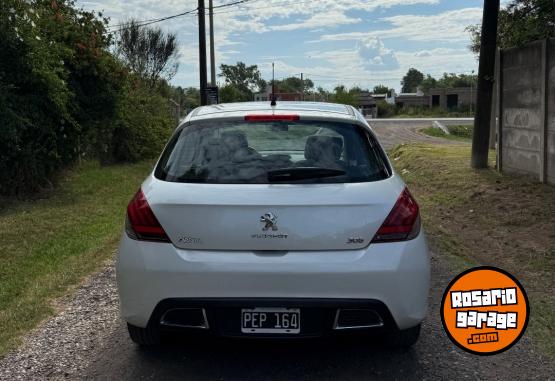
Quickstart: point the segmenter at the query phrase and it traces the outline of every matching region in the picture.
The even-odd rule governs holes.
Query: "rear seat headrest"
[[[221,140],[224,145],[231,148],[248,148],[248,143],[246,135],[243,131],[226,131],[221,134]]]
[[[340,159],[343,149],[343,142],[342,138],[338,137],[318,135],[308,136],[305,146],[305,157],[307,160],[320,161],[335,161]]]

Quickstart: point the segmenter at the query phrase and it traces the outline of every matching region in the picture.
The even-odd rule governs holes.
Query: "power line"
[[[188,15],[191,15],[199,10],[196,7],[195,9],[188,11],[172,15],[159,18],[143,20],[138,21],[138,26],[140,27],[149,25]],[[233,2],[212,7],[215,9],[220,9],[255,1],[261,1],[259,0],[238,0]],[[120,27],[128,25],[126,23],[119,23],[121,24],[112,25],[107,28],[111,29]],[[214,14],[220,14],[215,12]],[[122,31],[127,28],[123,28]]]
[[[215,9],[223,8],[228,7],[245,3],[255,1],[261,1],[259,0],[239,0],[237,1],[212,7]]]
[[[287,5],[300,4],[308,3],[312,3],[316,0],[304,0],[302,1],[287,1],[279,3],[273,3],[270,5],[263,6],[259,7],[250,7],[249,10],[253,10],[264,9],[279,7]],[[224,14],[237,12],[242,11],[239,9],[233,9],[235,10],[230,10],[214,13],[217,14]],[[252,0],[255,1],[261,1],[259,0]]]
[[[193,13],[198,11],[198,7],[196,9],[189,11],[165,17],[152,19],[142,20],[139,21],[139,25],[140,27],[157,23],[175,18],[193,14]],[[253,10],[273,8],[279,7],[287,5],[308,3],[310,2],[314,2],[314,0],[305,0],[303,1],[287,1],[279,3],[274,3],[270,5],[259,7],[252,7],[248,10]],[[215,9],[220,9],[243,4],[261,1],[263,0],[238,0],[233,2],[212,7]],[[242,11],[242,9],[235,9],[224,11],[214,12],[214,15],[223,14],[233,13]],[[119,24],[111,25],[107,28],[111,29],[120,27],[128,25],[125,23],[121,23]]]
[[[136,26],[141,27],[165,21],[179,17],[180,17],[197,12],[198,8],[195,8],[195,9],[178,14],[173,15],[164,17],[158,19],[144,20],[138,22]],[[119,26],[125,26],[128,24],[126,23],[122,23],[122,24],[111,26],[108,27],[111,28],[117,28],[111,31],[115,31]],[[119,28],[120,32],[122,30],[128,29],[130,27]]]

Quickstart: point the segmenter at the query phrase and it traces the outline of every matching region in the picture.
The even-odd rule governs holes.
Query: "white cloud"
[[[216,11],[215,20],[216,63],[242,61],[258,64],[265,78],[269,78],[271,74],[270,58],[276,61],[276,77],[304,73],[318,85],[329,87],[341,83],[351,86],[371,87],[379,83],[398,88],[400,79],[409,67],[414,66],[425,72],[434,74],[446,71],[465,71],[476,66],[474,56],[465,49],[440,50],[434,48],[446,41],[455,43],[458,48],[470,38],[464,29],[467,25],[481,22],[481,8],[469,8],[432,15],[401,15],[382,18],[383,11],[401,5],[430,5],[439,4],[440,0],[258,0]],[[78,0],[78,4],[88,9],[105,10],[106,15],[112,18],[111,25],[129,17],[134,17],[142,20],[162,17],[196,8],[196,1],[170,0],[96,0],[89,2]],[[177,33],[180,44],[180,70],[173,82],[181,84],[198,84],[198,28],[196,15],[193,14],[158,24],[165,31]],[[284,54],[280,57],[265,57],[261,54],[272,54],[266,48],[263,53],[257,52],[258,43],[253,41],[252,35],[260,35],[261,41],[274,31],[296,31],[295,40],[283,42],[286,49],[276,44],[276,50]],[[316,51],[297,54],[295,48],[290,51],[286,48],[292,44],[299,45],[323,32],[315,34],[316,29],[326,33],[319,41],[353,41],[345,43],[328,44],[334,46],[326,50],[318,47]],[[342,25],[347,30],[364,30],[362,24],[368,27],[381,16],[380,21],[388,23],[390,28],[332,35],[329,28]],[[388,38],[411,41],[419,41],[420,51],[394,51],[390,49]],[[232,0],[217,0],[216,4],[223,4]],[[366,12],[372,12],[368,18]]]
[[[381,69],[392,70],[399,68],[399,63],[395,55],[392,50],[386,48],[380,38],[374,37],[362,41],[357,44],[357,54],[363,62],[364,67],[369,70],[377,70]]]
[[[402,38],[415,41],[437,41],[446,42],[465,41],[469,40],[469,34],[465,30],[467,26],[481,22],[482,8],[466,8],[461,10],[448,11],[434,15],[402,15],[387,17],[380,19],[391,24],[394,28],[362,32],[355,32],[339,34],[328,34],[321,36],[321,41],[359,40],[372,37],[389,38]]]
[[[477,70],[477,61],[475,56],[466,48],[454,49],[456,48],[434,48],[436,49],[424,50],[415,52],[407,51],[397,51],[396,54],[400,63],[401,68],[405,72],[411,67],[415,67],[422,71],[426,74],[430,74],[436,78],[441,76],[444,72],[465,73],[469,74],[471,70]]]
[[[330,12],[316,14],[307,19],[297,23],[283,24],[270,27],[271,30],[278,31],[288,31],[300,29],[308,29],[319,28],[323,26],[327,28],[331,28],[338,25],[356,24],[362,21],[360,18],[353,18],[348,16],[341,12],[334,11]]]

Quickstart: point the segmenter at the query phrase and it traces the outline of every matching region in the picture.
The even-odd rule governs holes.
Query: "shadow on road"
[[[109,371],[109,359],[104,359],[103,369],[97,376],[108,375],[122,379],[231,379],[250,380],[273,379],[335,379],[339,376],[343,379],[421,379],[422,375],[416,351],[412,349],[406,350],[389,349],[382,346],[373,338],[344,338],[310,339],[279,341],[240,340],[209,338],[192,338],[180,335],[171,338],[170,342],[161,347],[146,349],[126,345],[125,356],[129,366],[121,366],[121,356],[117,361],[114,372]],[[94,372],[88,376],[95,376]]]

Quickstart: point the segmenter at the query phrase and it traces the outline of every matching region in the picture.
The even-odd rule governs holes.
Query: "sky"
[[[257,64],[265,80],[271,79],[272,62],[275,62],[276,79],[303,74],[314,82],[315,86],[330,89],[340,84],[371,88],[380,83],[400,91],[402,76],[412,67],[438,78],[445,72],[470,74],[478,69],[477,56],[469,51],[470,35],[464,28],[481,22],[483,0],[247,0],[243,3],[214,10],[216,66],[244,61],[247,65]],[[88,10],[101,11],[111,19],[111,26],[129,18],[145,20],[168,16],[196,9],[198,0],[78,0],[77,4]],[[198,16],[194,13],[156,24],[164,31],[177,34],[179,45],[179,71],[171,81],[174,85],[199,87],[198,27]],[[214,0],[214,7],[238,1],[236,0]]]

